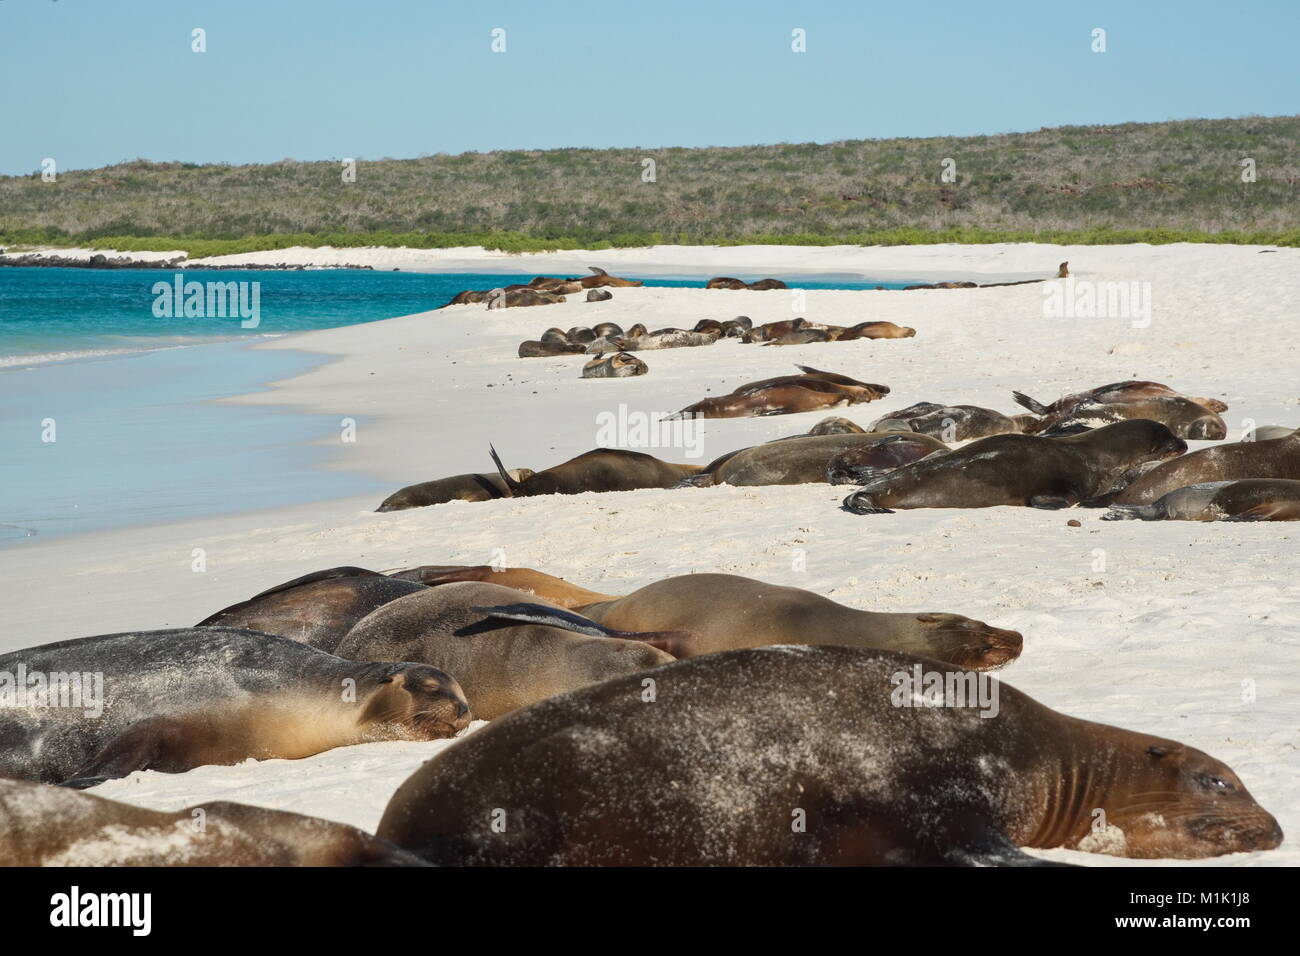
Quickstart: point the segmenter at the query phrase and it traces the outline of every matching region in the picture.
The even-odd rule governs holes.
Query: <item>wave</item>
[[[278,338],[289,333],[266,333],[254,335],[177,337],[155,339],[143,339],[129,345],[97,348],[72,348],[56,351],[20,353],[0,356],[0,368],[34,367],[61,362],[96,359],[241,341],[250,342]]]

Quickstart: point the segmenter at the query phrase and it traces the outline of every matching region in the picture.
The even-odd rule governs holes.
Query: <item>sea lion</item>
[[[642,280],[630,280],[610,275],[602,268],[588,266],[593,275],[582,277],[579,281],[582,287],[588,289],[610,286],[615,287],[640,287],[644,284]]]
[[[438,865],[1051,865],[1019,849],[1065,847],[1137,858],[1196,858],[1276,848],[1284,837],[1276,820],[1255,802],[1238,777],[1223,762],[1175,741],[1066,716],[999,682],[995,719],[979,704],[976,675],[937,673],[930,663],[901,654],[844,647],[776,648],[730,652],[670,664],[553,698],[502,719],[435,755],[396,789],[376,833]],[[933,673],[941,683],[937,707],[905,682]]]
[[[942,442],[922,435],[913,436],[911,441],[898,435],[875,433],[848,433],[813,436],[795,436],[744,449],[730,454],[707,466],[700,474],[683,479],[680,486],[707,487],[723,484],[742,486],[784,485],[826,482],[829,465],[846,452],[861,457],[860,464],[874,463],[875,468],[895,467],[947,448]],[[892,446],[904,446],[910,451],[890,453]]]
[[[644,375],[649,371],[646,362],[623,351],[619,352],[598,356],[590,360],[583,366],[581,377],[585,379],[590,378],[623,378]]]
[[[588,344],[597,337],[595,333],[591,328],[583,327],[572,327],[566,334],[567,340],[572,344],[579,344],[584,345]]]
[[[0,866],[428,866],[422,859],[386,841],[350,826],[300,814],[223,801],[200,804],[171,813],[152,810],[68,789],[20,780],[0,779]]]
[[[837,416],[830,416],[816,423],[806,434],[812,436],[838,434],[864,434],[867,430],[848,419]]]
[[[778,339],[809,325],[806,319],[799,317],[787,320],[782,320],[751,327],[740,336],[742,343],[749,344]]]
[[[1058,509],[1107,494],[1128,470],[1142,462],[1172,458],[1186,451],[1186,443],[1160,423],[1139,419],[1117,423],[1074,436],[1053,438],[1013,434],[990,436],[944,454],[932,456],[869,480],[861,489],[844,499],[844,509],[857,514],[892,513],[892,508],[967,508],[1006,505]]]
[[[430,586],[467,581],[488,582],[537,596],[550,603],[566,609],[574,609],[600,601],[613,600],[616,596],[593,591],[551,575],[529,568],[500,568],[489,565],[474,566],[425,566],[388,572],[390,577]]]
[[[1209,482],[1192,485],[1167,493],[1149,505],[1112,505],[1109,513],[1102,516],[1103,520],[1134,519],[1150,520],[1235,521],[1281,521],[1300,520],[1300,479],[1247,479],[1246,480]]]
[[[860,339],[887,339],[913,337],[917,334],[915,328],[900,326],[892,322],[880,321],[868,321],[849,327],[841,332],[837,337],[837,341],[848,341]]]
[[[938,440],[924,434],[895,432],[879,434],[873,442],[848,448],[831,458],[826,465],[823,480],[831,484],[862,484],[885,473],[947,450],[947,446]]]
[[[669,463],[644,453],[620,449],[598,448],[518,481],[509,477],[494,449],[490,450],[491,456],[514,498],[554,494],[579,494],[589,492],[627,491],[643,488],[670,488],[683,478],[701,472],[701,466]]]
[[[780,280],[772,278],[765,278],[750,283],[746,286],[749,290],[754,291],[782,290],[790,288],[786,283]]]
[[[826,372],[800,365],[801,374],[777,377],[746,383],[727,395],[705,398],[667,418],[684,418],[690,416],[709,418],[745,417],[787,414],[833,407],[843,404],[859,404],[881,398],[890,391],[887,386],[863,382],[836,373]]]
[[[586,298],[586,302],[594,302],[611,300],[614,296],[606,289],[594,288],[587,291]]]
[[[536,306],[561,303],[566,301],[565,296],[523,287],[521,288],[495,289],[488,292],[484,299],[489,309]]]
[[[623,334],[623,329],[618,324],[611,322],[601,322],[593,326],[592,330],[596,338],[609,338]]]
[[[486,301],[488,293],[482,290],[464,290],[454,295],[441,309],[451,305],[462,304],[480,304]]]
[[[1119,421],[1142,418],[1160,422],[1166,425],[1180,438],[1196,440],[1221,440],[1227,437],[1227,425],[1219,415],[1196,402],[1181,396],[1159,396],[1133,401],[1106,404],[1087,399],[1076,404],[1067,412],[1051,414],[1026,431],[1050,437],[1071,434]]]
[[[979,284],[972,281],[945,281],[931,284],[916,284],[903,287],[903,291],[948,289],[961,289],[978,288]],[[1034,282],[1043,280],[1029,280]],[[1007,283],[1010,284],[1019,284],[1017,283]]]
[[[637,338],[648,334],[649,331],[644,324],[638,322],[629,327],[623,335],[626,338]]]
[[[1210,482],[1250,479],[1300,479],[1300,431],[1286,437],[1262,441],[1227,443],[1199,450],[1155,467],[1120,491],[1113,502],[1125,505],[1150,504],[1172,491],[1192,485]]]
[[[649,643],[573,632],[568,621],[581,618],[534,596],[492,583],[460,582],[437,586],[384,605],[358,623],[339,646],[339,655],[352,659],[379,660],[417,659],[439,669],[453,669],[477,718],[492,720],[515,709],[593,683],[643,670],[673,659]],[[521,606],[548,613],[554,626],[496,617],[491,609]],[[590,633],[602,634],[593,625]]]
[[[1058,269],[1057,278],[1069,278],[1068,260],[1059,264]]]
[[[716,289],[739,290],[747,289],[748,285],[741,280],[730,277],[716,277],[708,280],[705,287],[707,289]]]
[[[702,319],[697,322],[692,331],[697,332],[710,333],[722,336],[724,330],[724,326],[720,321],[711,319]]]
[[[252,630],[284,637],[332,654],[347,631],[367,614],[383,604],[422,589],[422,585],[404,580],[397,580],[367,569],[352,567],[341,567],[312,573],[273,587],[247,600],[223,609],[198,622],[197,627],[214,626]]]
[[[405,487],[386,498],[375,511],[387,512],[434,505],[457,500],[471,502],[482,501],[511,496],[509,486],[497,475],[464,474],[420,483]],[[532,470],[525,468],[511,470],[511,477],[522,482],[533,474]]]
[[[762,344],[766,346],[781,346],[825,343],[835,340],[838,329],[830,328],[819,328],[806,326],[787,333],[777,338],[770,338]]]
[[[981,671],[1003,666],[1019,656],[1024,642],[1021,634],[951,613],[875,613],[847,607],[810,591],[767,583],[735,575],[706,573],[671,577],[648,585],[625,596],[578,609],[582,615],[602,625],[628,633],[645,633],[656,646],[681,659],[741,648],[786,644],[836,644],[901,651]]]
[[[518,357],[522,358],[535,357],[552,357],[567,354],[581,354],[587,351],[586,345],[578,343],[566,343],[545,342],[534,340],[526,340],[519,345],[518,352]]]
[[[101,675],[103,693],[83,707],[45,706],[50,701],[28,696],[24,706],[0,707],[0,775],[80,786],[146,769],[179,773],[204,764],[233,764],[246,759],[301,758],[337,747],[373,740],[402,739],[427,740],[453,736],[470,723],[469,709],[459,684],[447,674],[423,664],[354,662],[282,637],[229,627],[198,627],[104,635],[56,643],[0,655],[0,674],[33,674]]]
[[[947,442],[961,442],[995,435],[1021,432],[1021,426],[1011,418],[993,410],[971,405],[947,406],[929,402],[920,402],[878,420],[870,426],[870,431],[909,431],[938,438]]]
[[[1040,416],[1059,415],[1065,414],[1082,402],[1091,401],[1103,404],[1115,404],[1167,397],[1180,397],[1199,404],[1213,412],[1220,413],[1227,410],[1228,406],[1219,400],[1211,398],[1198,398],[1186,396],[1163,384],[1147,381],[1129,380],[1101,386],[1065,396],[1047,406],[1017,391],[1012,391],[1016,403]]]
[[[706,333],[675,329],[663,329],[634,336],[630,333],[617,339],[625,351],[640,351],[673,348],[706,346],[715,343],[719,337],[719,333]]]

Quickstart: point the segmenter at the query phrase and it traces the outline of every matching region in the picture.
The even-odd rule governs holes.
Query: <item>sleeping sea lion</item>
[[[358,623],[339,646],[339,654],[350,659],[381,660],[414,659],[441,669],[453,669],[477,718],[492,720],[515,709],[587,685],[653,667],[673,658],[648,642],[658,636],[645,634],[646,640],[627,640],[606,636],[607,630],[590,626],[586,633],[575,633],[572,627],[584,625],[581,617],[528,594],[492,583],[462,582],[437,586],[384,605]],[[537,624],[526,614],[522,620],[494,615],[493,610],[520,606],[545,614],[547,623]]]
[[[859,465],[873,464],[878,469],[895,467],[947,448],[942,442],[924,435],[910,436],[911,440],[898,435],[878,433],[847,433],[785,438],[732,453],[706,466],[700,474],[683,479],[681,486],[704,487],[725,484],[740,486],[782,485],[827,482],[828,469],[835,460],[846,453],[855,456],[852,460]]]
[[[915,337],[916,329],[909,327],[899,326],[892,322],[880,321],[861,322],[844,330],[837,336],[837,341],[847,341],[861,339],[885,339]]]
[[[383,501],[376,511],[385,512],[435,505],[457,500],[470,502],[481,501],[510,496],[509,486],[497,475],[464,474],[420,483],[404,487]],[[534,473],[529,469],[521,468],[510,471],[511,477],[518,481],[523,481]]]
[[[493,448],[490,453],[504,482],[510,487],[513,498],[555,494],[574,494],[633,490],[643,488],[670,488],[683,478],[701,472],[701,466],[669,463],[644,453],[620,449],[597,448],[551,468],[535,473],[523,480],[511,479]]]
[[[929,402],[920,402],[878,420],[870,426],[870,431],[909,431],[941,439],[946,442],[961,442],[995,435],[1021,432],[1021,427],[1014,419],[993,410],[971,405],[947,406]]]
[[[956,614],[942,613],[878,613],[853,609],[806,590],[771,584],[737,575],[704,573],[675,576],[655,582],[620,598],[581,607],[578,612],[596,623],[628,633],[665,633],[671,636],[647,638],[675,657],[684,658],[742,648],[786,644],[838,644],[900,651],[977,670],[1001,667],[1019,656],[1023,643],[1022,635]]]
[[[152,810],[64,788],[18,780],[0,779],[0,866],[155,866],[428,866],[422,859],[366,832],[347,825],[295,813],[223,801],[205,803],[172,812]]]
[[[474,566],[425,566],[388,572],[390,577],[430,586],[467,581],[488,582],[537,596],[550,603],[566,609],[573,609],[600,601],[613,600],[615,596],[590,590],[557,577],[529,568],[500,568],[489,565]]]
[[[363,568],[341,567],[312,573],[269,589],[211,615],[194,626],[239,628],[277,635],[332,653],[345,634],[364,616],[383,604],[422,589],[422,585],[405,580],[398,580]]]
[[[1166,425],[1179,437],[1191,440],[1221,440],[1227,437],[1227,426],[1222,418],[1199,403],[1181,396],[1158,396],[1119,403],[1102,403],[1091,400],[1080,401],[1067,411],[1046,416],[1026,431],[1047,437],[1074,434],[1087,429],[1130,419],[1149,419]]]
[[[940,455],[935,455],[872,479],[844,500],[844,509],[857,514],[891,513],[892,508],[967,508],[1005,505],[1060,509],[1109,493],[1128,470],[1139,463],[1168,459],[1186,452],[1186,443],[1160,423],[1140,419],[1120,422],[1074,436],[1055,438],[1010,434],[992,436]]]
[[[563,695],[510,715],[436,755],[396,790],[377,829],[379,835],[439,865],[961,865],[1043,865],[1019,847],[1094,850],[1135,858],[1198,858],[1277,847],[1283,832],[1225,763],[1175,741],[1066,716],[997,681],[996,718],[981,702],[977,675],[937,672],[932,664],[901,654],[842,647],[782,648],[738,651],[679,662]],[[933,674],[941,681],[937,695],[908,690],[907,682]]]
[[[1149,505],[1111,505],[1110,513],[1103,515],[1103,520],[1131,519],[1153,520],[1236,521],[1281,521],[1300,520],[1300,479],[1246,479],[1234,481],[1219,481],[1196,484],[1167,493]]]
[[[1075,406],[1084,401],[1092,401],[1104,404],[1117,404],[1154,398],[1169,397],[1181,397],[1197,403],[1213,412],[1220,413],[1227,410],[1228,406],[1219,400],[1211,398],[1195,398],[1182,395],[1168,386],[1155,382],[1135,380],[1128,380],[1102,386],[1065,396],[1048,405],[1036,401],[1020,392],[1013,391],[1012,395],[1017,403],[1040,416],[1054,415],[1067,413]]]
[[[179,773],[204,764],[234,764],[246,759],[297,759],[337,747],[375,740],[429,740],[453,736],[468,725],[471,714],[460,687],[451,676],[427,665],[406,662],[380,663],[348,661],[283,637],[229,627],[200,627],[104,635],[55,643],[0,655],[0,674],[27,674],[27,689],[18,705],[0,707],[0,775],[81,786],[144,769]],[[31,681],[35,675],[67,675],[60,695],[34,693]]]
[[[1122,490],[1114,499],[1114,503],[1126,505],[1151,504],[1168,493],[1195,484],[1246,479],[1300,479],[1300,431],[1287,437],[1249,442],[1227,443],[1199,450],[1154,468]]]
[[[648,372],[648,366],[644,361],[623,351],[594,357],[583,366],[581,377],[585,379],[590,378],[623,378],[643,375]]]

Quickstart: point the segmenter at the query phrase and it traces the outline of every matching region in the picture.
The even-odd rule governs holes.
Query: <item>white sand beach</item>
[[[1195,865],[1300,865],[1300,527],[1293,523],[1102,522],[1096,510],[926,510],[863,517],[839,509],[847,488],[806,486],[661,490],[461,503],[376,515],[380,498],[365,497],[24,544],[0,551],[6,601],[0,651],[99,633],[191,625],[217,609],[308,571],[346,564],[382,570],[419,564],[485,564],[498,557],[604,592],[622,593],[669,575],[718,570],[806,588],[852,606],[879,611],[952,611],[1024,632],[1024,653],[1000,678],[1063,713],[1178,739],[1228,763],[1288,834],[1278,850],[1199,861]],[[1300,426],[1300,353],[1293,330],[1300,299],[1300,249],[1180,244],[1166,246],[668,247],[514,256],[471,250],[277,250],[206,264],[343,262],[387,268],[578,275],[594,264],[617,274],[774,276],[791,280],[808,273],[993,281],[1048,276],[1066,259],[1078,283],[1131,282],[1151,303],[1150,316],[1058,318],[1044,314],[1047,283],[972,290],[759,292],[648,288],[614,289],[612,301],[490,311],[477,304],[277,339],[254,347],[304,350],[334,359],[306,374],[237,400],[336,416],[340,429],[321,438],[331,467],[362,473],[399,486],[490,467],[489,441],[509,467],[546,468],[597,446],[601,414],[663,413],[804,364],[891,386],[886,400],[822,413],[705,422],[696,459],[681,448],[639,448],[669,460],[705,462],[735,448],[804,431],[830,413],[864,424],[918,401],[984,405],[1014,414],[1013,388],[1047,402],[1067,392],[1131,377],[1226,401],[1231,441],[1252,423]],[[168,809],[207,799],[235,799],[373,827],[396,784],[444,744],[371,743],[302,760],[201,768],[184,774],[141,773],[97,787],[95,794]],[[757,323],[801,316],[836,325],[883,319],[916,328],[916,338],[767,348],[726,339],[710,347],[645,352],[649,374],[626,380],[581,380],[582,356],[518,359],[516,345],[546,330],[609,321],[683,327],[744,314]],[[1042,855],[1090,865],[1129,863],[1100,855],[1053,851]],[[196,547],[206,552],[206,572],[191,570]],[[345,418],[356,421],[355,442],[344,441]]]

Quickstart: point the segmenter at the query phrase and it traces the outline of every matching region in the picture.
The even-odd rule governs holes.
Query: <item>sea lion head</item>
[[[1107,425],[1066,439],[1100,447],[1101,453],[1107,455],[1116,463],[1127,467],[1147,461],[1164,461],[1183,455],[1188,449],[1187,444],[1162,423],[1147,419],[1131,419]]]
[[[1197,419],[1186,426],[1187,438],[1194,440],[1221,440],[1227,438],[1227,428],[1223,420],[1216,414]]]
[[[965,669],[980,671],[998,668],[1016,659],[1023,649],[1023,637],[1019,632],[994,627],[983,622],[952,613],[924,613],[916,616],[917,622],[922,626],[925,641],[931,649],[928,655]]]
[[[378,686],[367,702],[358,723],[365,728],[374,725],[398,725],[410,737],[427,740],[452,737],[466,728],[473,718],[465,694],[457,681],[448,674],[430,665],[403,663],[387,666],[378,678]]]
[[[1167,858],[1190,859],[1277,848],[1284,836],[1275,818],[1256,803],[1234,772],[1220,761],[1199,750],[1169,740],[1143,737],[1139,749],[1119,771],[1124,791],[1116,793],[1113,787],[1105,808],[1107,822],[1123,833],[1125,855],[1135,858]]]

